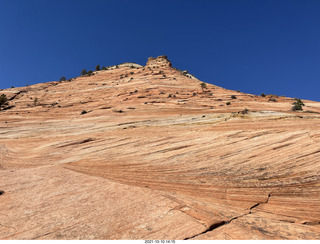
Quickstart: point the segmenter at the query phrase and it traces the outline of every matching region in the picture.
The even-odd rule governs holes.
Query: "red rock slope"
[[[45,83],[0,91],[10,99],[8,109],[0,111],[0,239],[320,239],[320,102],[305,101],[304,112],[291,112],[293,98],[269,96],[262,97],[224,89],[210,84],[202,91],[200,81],[173,68],[165,56],[149,59],[146,66],[127,64],[111,67],[107,70],[95,72],[93,76],[75,78],[70,81]]]

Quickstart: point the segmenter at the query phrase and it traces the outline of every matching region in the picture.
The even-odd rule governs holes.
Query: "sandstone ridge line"
[[[151,240],[218,239],[320,239],[320,103],[303,99],[303,110],[292,110],[293,103],[297,103],[297,99],[273,95],[259,96],[226,89],[201,81],[191,74],[174,68],[166,56],[149,58],[145,67],[131,62],[112,66],[105,69],[64,81],[57,81],[10,89],[0,91],[9,101],[0,111],[0,239],[147,239]]]

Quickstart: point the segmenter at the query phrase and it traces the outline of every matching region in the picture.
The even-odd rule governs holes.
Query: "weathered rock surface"
[[[165,56],[149,59],[147,66],[124,65],[97,72],[93,76],[76,78],[69,82],[52,82],[0,91],[10,99],[10,109],[0,111],[0,239],[320,239],[320,103],[305,100],[304,112],[291,112],[293,98],[269,96],[262,97],[224,89],[210,84],[202,92],[199,80],[189,78],[174,68]]]
[[[149,67],[152,68],[167,68],[172,66],[171,62],[168,60],[167,56],[163,55],[164,56],[160,56],[156,58],[150,57],[147,62],[146,67],[149,68]]]

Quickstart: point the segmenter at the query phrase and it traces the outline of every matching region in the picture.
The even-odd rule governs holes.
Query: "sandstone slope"
[[[10,100],[8,109],[0,111],[0,204],[0,239],[320,239],[320,103],[304,100],[304,111],[291,112],[293,98],[269,96],[263,97],[225,89],[210,84],[202,91],[199,80],[174,68],[165,56],[155,58],[149,58],[146,66],[132,64],[111,67],[107,70],[95,72],[93,76],[76,77],[70,81],[45,83],[24,87],[1,90]]]

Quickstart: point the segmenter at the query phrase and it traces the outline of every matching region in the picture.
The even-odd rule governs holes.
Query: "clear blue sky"
[[[320,0],[314,0],[160,0],[6,0],[0,0],[0,88],[15,87],[56,80],[63,76],[69,78],[78,76],[83,68],[92,69],[98,64],[106,66],[132,61],[144,65],[150,56],[168,55],[174,66],[180,69],[187,70],[203,81],[227,88],[254,94],[274,94],[320,101]]]

